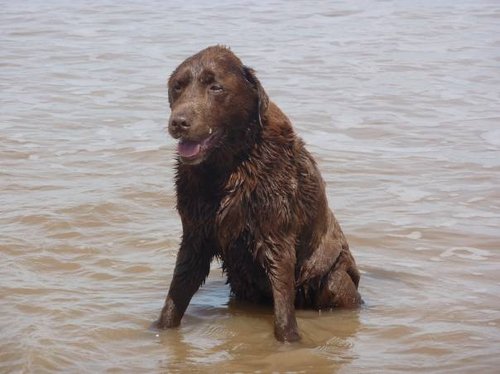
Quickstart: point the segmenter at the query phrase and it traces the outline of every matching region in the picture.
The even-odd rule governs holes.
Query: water
[[[0,372],[286,372],[390,373],[395,372],[497,373],[500,357],[500,4],[496,1],[241,2],[218,1],[212,2],[122,2],[102,1],[2,2],[0,16],[0,335]],[[159,333],[148,328],[160,311],[170,281],[181,231],[173,189],[174,141],[163,131],[169,114],[165,80],[182,59],[211,44],[229,44],[247,65],[254,67],[271,98],[287,113],[317,159],[328,186],[329,199],[345,231],[362,272],[360,290],[367,304],[360,311],[298,312],[298,323],[304,339],[300,344],[281,345],[272,338],[272,309],[228,304],[228,289],[216,262],[205,286],[195,295],[180,329]]]

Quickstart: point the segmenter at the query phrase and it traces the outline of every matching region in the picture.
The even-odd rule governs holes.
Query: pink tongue
[[[188,158],[196,155],[200,152],[201,148],[201,146],[199,142],[186,141],[181,141],[178,143],[178,147],[177,149],[180,156]]]

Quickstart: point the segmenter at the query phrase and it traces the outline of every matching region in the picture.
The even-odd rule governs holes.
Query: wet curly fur
[[[173,277],[163,310],[157,324],[161,328],[178,326],[192,296],[208,276],[211,259],[220,257],[232,293],[236,299],[259,303],[268,302],[274,305],[276,339],[283,341],[300,340],[295,315],[295,308],[357,307],[362,301],[357,290],[360,276],[344,235],[327,202],[324,183],[315,162],[302,141],[295,133],[289,120],[268,97],[252,69],[246,67],[228,48],[217,46],[205,49],[184,61],[173,73],[169,80],[169,98],[171,109],[168,132],[179,141],[176,181],[177,207],[183,224],[183,234]]]

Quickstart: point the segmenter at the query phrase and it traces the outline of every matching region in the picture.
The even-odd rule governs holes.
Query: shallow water
[[[286,372],[405,372],[494,373],[500,362],[500,7],[497,1],[435,1],[243,2],[238,5],[218,1],[121,3],[108,1],[4,2],[0,14],[0,330],[0,372]],[[159,333],[148,328],[158,315],[171,279],[181,228],[176,212],[172,178],[175,142],[164,133],[168,112],[165,82],[172,69],[187,56],[215,42],[230,45],[247,65],[254,67],[272,99],[287,113],[317,159],[328,186],[329,200],[346,233],[363,275],[360,290],[367,304],[358,311],[297,312],[303,342],[289,346],[275,342],[272,333],[272,309],[228,303],[228,289],[216,262],[205,286],[196,294],[179,329]]]

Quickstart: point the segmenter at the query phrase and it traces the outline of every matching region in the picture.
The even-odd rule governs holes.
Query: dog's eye
[[[211,92],[216,93],[220,93],[224,90],[223,89],[222,85],[218,84],[212,84],[209,88]]]
[[[181,86],[180,82],[175,82],[173,86],[173,91],[177,93],[179,93],[182,89],[182,84]]]

